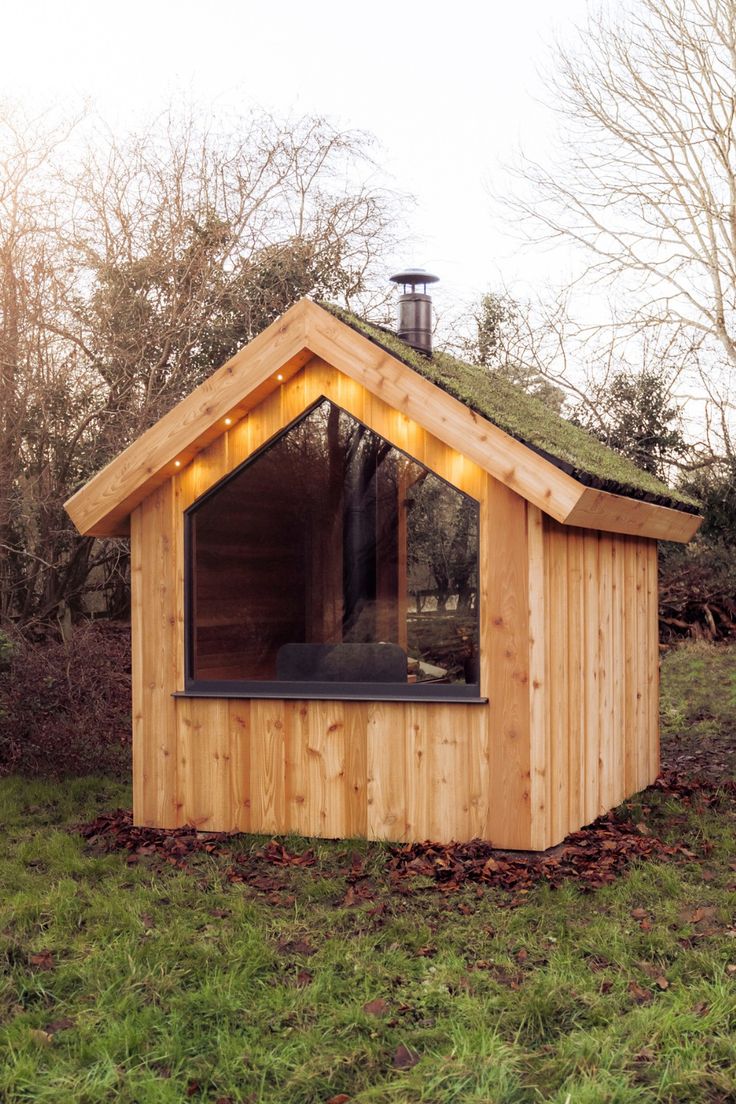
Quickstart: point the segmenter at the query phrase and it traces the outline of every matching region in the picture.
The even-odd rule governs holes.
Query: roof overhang
[[[239,420],[316,356],[321,358],[458,451],[562,524],[679,542],[689,541],[703,520],[697,515],[648,502],[587,487],[527,446],[519,442],[324,309],[304,298],[254,339],[113,460],[64,504],[79,532],[93,536],[127,536],[130,516],[137,505],[228,428],[224,419]]]

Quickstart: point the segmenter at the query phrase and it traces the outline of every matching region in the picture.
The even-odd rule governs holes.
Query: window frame
[[[192,551],[194,546],[193,529],[196,512],[210,498],[215,497],[224,484],[234,479],[324,402],[329,402],[367,431],[384,440],[403,456],[430,472],[441,482],[477,505],[480,517],[480,501],[458,487],[361,420],[327,396],[321,394],[317,399],[234,468],[219,479],[183,511],[184,600],[183,621],[184,643],[184,690],[174,693],[174,697],[232,698],[245,699],[303,700],[401,701],[484,704],[489,700],[481,694],[482,665],[479,664],[478,683],[455,683],[297,682],[270,680],[217,680],[197,679],[194,675],[194,596],[195,574]],[[479,577],[476,595],[475,616],[480,653],[481,589]],[[482,532],[478,526],[478,574],[480,574]]]

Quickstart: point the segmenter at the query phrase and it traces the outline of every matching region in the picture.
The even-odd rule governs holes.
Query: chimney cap
[[[390,281],[398,284],[409,285],[413,288],[419,285],[427,285],[433,283],[439,282],[439,277],[430,273],[426,270],[421,268],[407,267],[390,277]]]

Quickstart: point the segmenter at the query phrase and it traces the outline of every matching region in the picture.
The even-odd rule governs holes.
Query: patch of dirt
[[[688,778],[695,784],[706,783],[724,787],[733,782],[736,775],[736,734],[722,734],[707,736],[698,731],[693,737],[688,738],[687,734],[679,733],[675,736],[663,737],[661,750],[662,768],[661,775],[666,777],[675,775],[683,781]]]

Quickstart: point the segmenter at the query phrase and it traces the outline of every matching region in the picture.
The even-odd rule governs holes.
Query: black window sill
[[[473,686],[440,684],[413,684],[411,688],[404,684],[368,685],[354,684],[296,683],[253,684],[247,685],[224,681],[219,683],[209,682],[192,683],[185,690],[173,693],[173,698],[219,698],[240,699],[348,701],[423,702],[487,705],[488,698],[479,695],[478,688]]]

